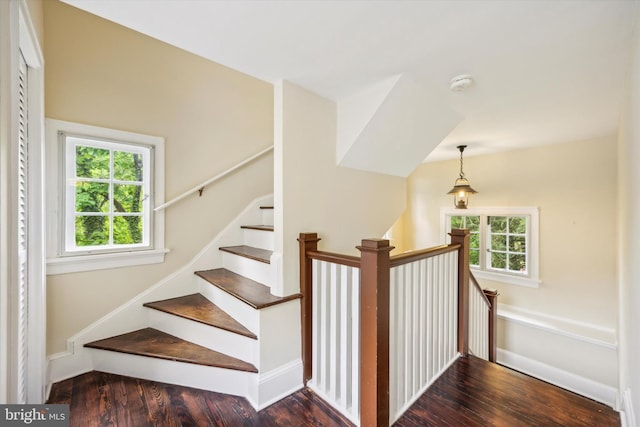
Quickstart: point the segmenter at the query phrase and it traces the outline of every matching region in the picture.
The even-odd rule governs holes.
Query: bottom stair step
[[[147,328],[101,340],[85,344],[85,347],[143,356],[221,368],[257,373],[257,368],[253,365],[244,361],[173,336],[152,328]]]

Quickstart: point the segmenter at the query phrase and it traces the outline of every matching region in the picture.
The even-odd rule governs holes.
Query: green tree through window
[[[470,265],[478,267],[480,264],[480,216],[450,216],[450,229],[469,229],[470,235]]]
[[[527,222],[525,217],[521,216],[489,216],[490,254],[490,266],[494,269],[524,274],[527,274],[527,255],[526,232]]]
[[[71,178],[75,185],[74,197],[75,225],[75,246],[79,248],[98,247],[116,247],[124,245],[139,245],[144,244],[145,206],[145,201],[149,183],[145,179],[145,148],[137,146],[133,148],[123,144],[101,141],[95,143],[77,138],[69,137],[66,141],[72,145],[73,167],[68,170],[67,179]]]

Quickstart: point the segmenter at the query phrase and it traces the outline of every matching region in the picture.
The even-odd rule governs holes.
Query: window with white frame
[[[65,158],[64,164],[66,189],[64,197],[65,203],[64,247],[65,253],[82,253],[111,252],[126,249],[147,249],[152,245],[150,227],[152,222],[151,207],[153,187],[151,182],[152,170],[151,158],[152,146],[93,139],[61,133],[60,137],[64,140]]]
[[[470,232],[470,266],[477,277],[514,284],[533,287],[537,287],[540,283],[538,271],[538,208],[488,208],[480,209],[476,208],[464,211],[449,209],[443,209],[441,213],[441,222],[445,237],[454,228],[467,228]]]
[[[486,268],[495,271],[528,276],[528,262],[529,254],[527,242],[528,238],[527,232],[529,220],[528,216],[497,216],[493,215],[487,217],[487,253]]]
[[[47,120],[48,164],[59,165],[49,175],[51,184],[56,183],[49,192],[48,208],[51,214],[50,221],[57,217],[52,225],[55,231],[48,234],[47,255],[47,273],[52,274],[162,262],[164,258],[164,216],[162,212],[155,212],[153,207],[163,203],[163,190],[164,142],[162,138],[56,120]]]

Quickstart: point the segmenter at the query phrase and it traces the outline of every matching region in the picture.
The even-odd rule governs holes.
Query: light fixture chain
[[[460,149],[460,178],[464,178],[465,177],[463,169],[463,152],[464,148]]]

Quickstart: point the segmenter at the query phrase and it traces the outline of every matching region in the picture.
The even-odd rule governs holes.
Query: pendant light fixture
[[[457,147],[460,152],[460,174],[458,179],[456,179],[454,186],[447,194],[454,194],[454,205],[456,209],[467,209],[468,205],[468,201],[470,194],[475,194],[478,192],[472,188],[469,183],[464,174],[463,169],[463,152],[467,145],[461,145]]]

